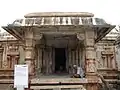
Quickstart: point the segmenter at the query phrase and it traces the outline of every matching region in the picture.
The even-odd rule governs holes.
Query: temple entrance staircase
[[[83,79],[79,78],[72,78],[65,76],[60,76],[62,77],[58,76],[44,76],[40,78],[36,78],[32,80],[31,79],[31,84],[30,88],[33,90],[86,90],[85,82],[86,84],[87,82],[87,81],[84,77]]]

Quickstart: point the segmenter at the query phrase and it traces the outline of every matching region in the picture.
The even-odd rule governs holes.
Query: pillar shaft
[[[87,90],[97,90],[97,86],[96,85],[98,82],[97,73],[96,64],[96,60],[95,62],[96,57],[95,46],[94,48],[95,44],[95,38],[94,31],[92,30],[87,30],[85,33],[85,42],[86,56],[85,54],[86,58],[86,61],[85,59],[86,65],[85,63],[86,67],[85,65],[86,69],[86,78],[88,79],[88,83],[89,83],[87,87]],[[92,83],[92,87],[91,85]],[[95,85],[96,87],[94,87]]]
[[[35,72],[35,67],[34,69],[35,65],[35,56],[34,58],[35,50],[34,51],[35,44],[34,40],[33,36],[34,38],[33,31],[31,30],[25,30],[25,63],[28,64],[29,70],[29,74],[30,76],[34,76]]]
[[[86,73],[96,73],[96,68],[95,61],[96,57],[95,46],[94,48],[95,44],[95,40],[94,36],[95,38],[94,31],[90,30],[89,32],[89,30],[85,32],[85,39],[86,37],[85,41],[86,55]]]

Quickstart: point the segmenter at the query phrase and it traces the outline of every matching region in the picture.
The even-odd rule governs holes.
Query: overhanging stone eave
[[[18,26],[20,25],[16,26],[18,25],[13,26],[15,25],[7,26],[2,26],[3,29],[8,28],[22,28],[20,29],[25,28],[23,29],[30,27],[38,27],[42,28],[55,27],[82,27],[82,26],[86,28],[91,27],[107,27],[105,28],[111,27],[115,27],[115,25],[111,25],[107,24],[103,25],[95,25],[89,24],[91,25],[85,24],[79,24],[81,25],[76,24],[66,25],[68,24],[62,25],[63,24],[59,25],[60,24],[56,25],[52,25],[46,24],[44,25],[22,25]]]
[[[17,39],[19,40],[23,40],[23,37],[19,34],[21,33],[17,32],[18,31],[13,29],[15,28],[11,28],[7,26],[2,26],[3,29],[12,35]]]
[[[31,28],[35,28],[35,27],[40,29],[42,30],[38,31],[42,33],[42,31],[43,33],[42,28],[48,28],[48,29],[49,30],[49,27],[50,28],[54,27],[58,29],[60,27],[64,28],[67,27],[68,27],[68,30],[61,30],[61,32],[68,32],[69,30],[69,28],[81,28],[80,30],[74,31],[75,30],[70,30],[70,32],[75,32],[73,33],[77,32],[76,33],[81,31],[82,28],[83,30],[84,28],[83,32],[86,28],[86,30],[89,30],[89,28],[95,30],[97,30],[97,28],[110,28],[106,30],[105,33],[100,34],[102,35],[96,35],[98,36],[95,41],[98,42],[100,40],[108,33],[116,26],[114,25],[33,25],[31,26],[3,26],[2,28],[4,29],[9,33],[18,39],[23,40],[24,39],[22,35],[19,33],[23,33],[21,32],[26,29]],[[46,31],[43,32],[49,32],[48,33],[52,31],[49,31],[46,30]],[[21,30],[21,31],[19,30],[20,28]],[[34,30],[36,29],[32,29]],[[60,32],[59,30],[58,32]]]
[[[103,26],[104,30],[105,31],[102,30],[99,32],[95,41],[96,42],[100,41],[100,40],[106,36],[110,31],[116,27],[115,25],[106,25],[104,28]]]

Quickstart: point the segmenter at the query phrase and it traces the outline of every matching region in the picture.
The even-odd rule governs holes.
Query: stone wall
[[[111,41],[102,41],[96,44],[96,52],[97,66],[99,68],[111,68],[116,69],[117,68],[116,55],[115,46],[113,42]]]
[[[6,78],[13,78],[14,65],[17,64],[19,64],[21,60],[24,60],[24,57],[19,54],[24,53],[24,49],[23,51],[21,51],[23,48],[23,44],[21,42],[14,40],[16,41],[1,41],[0,44],[0,79],[3,78],[1,79]]]
[[[115,48],[117,47],[115,46],[113,41],[108,40],[106,41],[104,40],[96,44],[96,54],[97,52],[96,57],[97,61],[96,64],[97,62],[98,74],[101,76],[102,80],[102,88],[99,89],[102,90],[107,90],[106,88],[108,88],[108,90],[114,90],[114,89],[117,90],[116,88],[118,88],[116,83],[118,82],[118,74],[119,76],[118,71],[118,60],[117,60],[119,57],[117,53],[115,52],[119,51]],[[117,54],[117,58],[116,56]]]
[[[117,45],[115,49],[116,51],[116,59],[117,63],[118,71],[120,71],[120,46]]]

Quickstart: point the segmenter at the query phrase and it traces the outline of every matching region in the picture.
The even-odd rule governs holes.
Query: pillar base
[[[98,83],[99,81],[98,77],[96,73],[86,73],[86,77],[89,83]]]
[[[89,83],[88,85],[87,83],[87,89],[85,90],[98,90],[98,84],[96,83],[97,84],[93,83]]]
[[[98,90],[99,79],[96,73],[86,73],[86,77],[88,81],[87,88],[87,90]]]
[[[35,77],[35,68],[34,59],[25,59],[25,63],[28,65],[29,77],[31,79]]]

